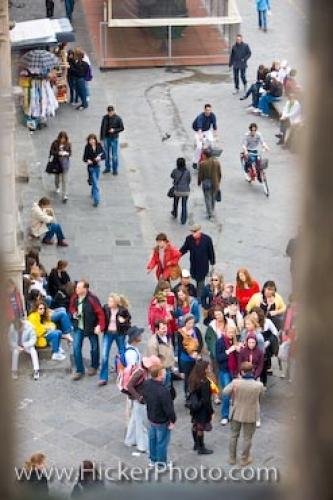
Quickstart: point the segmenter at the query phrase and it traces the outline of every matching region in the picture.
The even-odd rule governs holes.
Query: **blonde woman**
[[[109,356],[112,345],[114,341],[116,342],[119,354],[122,360],[124,358],[125,350],[125,339],[127,331],[131,324],[131,316],[129,312],[129,305],[127,299],[123,296],[119,295],[115,293],[111,293],[109,297],[108,302],[103,308],[104,309],[106,329],[104,333],[103,342],[102,361],[100,375],[99,386],[107,385],[109,372]]]

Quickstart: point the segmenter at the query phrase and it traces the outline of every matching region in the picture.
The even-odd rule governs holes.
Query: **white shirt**
[[[290,105],[290,101],[288,100],[283,109],[281,119],[289,119],[291,124],[291,125],[301,123],[302,121],[302,110],[299,101],[295,100],[292,105]]]
[[[127,367],[135,365],[141,364],[141,355],[138,349],[134,346],[130,344],[126,344],[125,358]]]

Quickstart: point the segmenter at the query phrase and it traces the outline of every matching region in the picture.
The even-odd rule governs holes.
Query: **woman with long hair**
[[[93,206],[96,207],[100,204],[100,190],[99,185],[100,169],[100,165],[101,161],[105,159],[105,154],[103,148],[101,144],[98,140],[96,134],[90,133],[87,138],[83,156],[83,161],[86,163],[88,171],[88,182],[91,187],[91,197],[93,201]]]
[[[68,266],[68,261],[64,260],[58,260],[56,267],[52,268],[49,275],[48,280],[48,292],[53,299],[59,290],[63,291],[66,284],[70,282],[70,277],[66,270]]]
[[[197,326],[195,326],[195,320],[193,316],[189,314],[184,321],[184,326],[179,329],[178,338],[178,349],[179,369],[181,373],[184,373],[184,391],[187,405],[188,393],[188,382],[190,374],[197,360],[200,357],[203,346],[203,342],[201,332]]]
[[[254,316],[256,315],[248,314],[244,319],[244,328],[241,333],[240,336],[240,341],[244,343],[246,339],[249,334],[254,334],[256,337],[258,347],[263,353],[265,349],[265,343],[264,338],[261,332],[259,324],[257,317]]]
[[[51,344],[52,352],[52,360],[63,361],[66,357],[60,345],[62,336],[63,334],[61,330],[56,329],[56,325],[51,320],[48,308],[41,302],[36,304],[35,308],[28,316],[28,320],[34,328],[37,336],[36,347],[43,348]]]
[[[204,316],[204,323],[207,327],[213,318],[213,310],[214,306],[220,306],[225,307],[225,300],[223,296],[224,282],[224,278],[222,274],[216,271],[212,271],[210,278],[210,282],[204,287],[202,295],[200,298]]]
[[[208,378],[209,366],[209,362],[204,360],[198,360],[194,366],[189,377],[189,389],[190,395],[189,399],[190,403],[190,411],[192,419],[192,434],[194,442],[194,451],[197,451],[199,455],[204,455],[213,453],[213,451],[206,448],[204,442],[204,432],[212,430],[211,420],[214,413],[211,400],[211,384]]]
[[[186,160],[183,158],[178,158],[176,164],[176,168],[172,170],[171,177],[173,180],[174,193],[173,202],[173,208],[171,214],[176,220],[178,213],[178,206],[180,198],[182,206],[181,211],[181,224],[185,224],[187,220],[187,203],[190,192],[190,188],[191,176],[190,171],[186,167]]]
[[[190,296],[188,290],[185,286],[181,286],[177,291],[176,296],[176,306],[174,314],[178,327],[183,327],[185,319],[189,314],[193,316],[195,323],[196,324],[200,322],[200,310],[198,300]]]
[[[238,375],[238,355],[240,348],[236,340],[236,326],[230,322],[228,323],[224,332],[218,339],[216,343],[216,360],[218,364],[220,389],[223,389]],[[221,425],[227,425],[229,418],[230,397],[223,394],[222,396],[221,417]]]
[[[103,307],[105,316],[106,331],[104,333],[103,340],[102,361],[100,375],[99,386],[103,386],[107,384],[109,371],[109,355],[113,342],[115,341],[117,345],[119,356],[123,359],[125,352],[125,342],[126,334],[131,325],[131,316],[129,312],[129,304],[127,300],[124,296],[115,293],[111,293],[108,299],[108,303]]]
[[[277,288],[275,282],[271,280],[264,282],[264,284],[261,292],[254,294],[248,303],[246,307],[246,311],[249,312],[255,307],[260,307],[265,313],[267,318],[272,320],[272,321],[278,330],[282,327],[283,317],[286,310],[286,305],[282,297],[277,292]]]
[[[238,299],[241,313],[242,312],[243,314],[249,301],[254,294],[259,292],[260,288],[258,282],[252,278],[249,272],[246,268],[241,268],[237,270],[236,279],[236,298]]]
[[[181,272],[178,263],[181,256],[180,251],[174,246],[170,242],[166,234],[164,233],[160,233],[155,237],[156,245],[153,249],[150,259],[147,265],[147,272],[149,273],[156,268],[156,279],[173,280],[180,278]]]
[[[68,135],[65,131],[60,131],[57,138],[52,144],[50,150],[50,156],[54,157],[57,161],[59,165],[59,173],[55,174],[55,185],[56,193],[59,194],[60,192],[60,183],[61,181],[62,197],[63,203],[66,203],[68,199],[68,175],[70,164],[70,157],[72,153],[71,144]]]

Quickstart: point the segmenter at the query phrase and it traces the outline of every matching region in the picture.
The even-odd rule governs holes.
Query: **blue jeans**
[[[72,324],[68,315],[65,308],[63,307],[59,307],[52,312],[51,317],[51,321],[52,321],[58,325],[64,335],[72,332],[73,328]]]
[[[62,333],[60,330],[51,330],[46,333],[45,338],[47,342],[48,345],[51,345],[52,353],[53,354],[58,352],[59,350]]]
[[[100,166],[89,166],[88,169],[90,178],[92,183],[91,190],[91,196],[96,207],[99,204],[100,200],[100,190],[98,182],[99,181],[100,173]]]
[[[254,162],[256,163],[258,158],[258,151],[248,151],[248,157],[246,161],[244,163],[244,170],[247,174],[251,167]]]
[[[72,77],[68,77],[67,79],[69,88],[70,90],[70,103],[78,103],[78,96],[76,88],[76,79]]]
[[[74,0],[65,0],[65,5],[67,19],[68,18],[71,22],[72,18],[72,14],[74,9]]]
[[[271,94],[265,94],[267,95],[263,95],[259,100],[259,108],[264,114],[269,115],[270,113],[270,103],[276,101],[280,100],[280,97],[276,97],[269,95]]]
[[[267,30],[267,10],[260,11],[259,9],[258,14],[258,20],[259,28],[264,28],[262,29]]]
[[[223,394],[222,398],[221,413],[221,417],[227,419],[229,418],[229,413],[230,397]],[[229,371],[219,371],[219,380],[220,386],[222,389],[226,387],[232,380],[232,377]]]
[[[155,424],[150,422],[149,429],[149,455],[150,461],[156,463],[167,464],[167,451],[168,445],[170,441],[170,431],[168,428],[168,424]]]
[[[85,335],[83,330],[78,329],[74,331],[74,340],[73,345],[74,355],[74,359],[76,367],[76,371],[83,374],[85,370],[84,367],[82,353],[82,348],[83,342]],[[94,334],[91,334],[86,336],[90,340],[91,349],[90,353],[91,357],[91,367],[98,370],[99,364],[99,342],[98,335]]]
[[[178,214],[178,208],[179,200],[181,197],[181,224],[185,224],[187,220],[187,206],[188,196],[181,196],[183,197],[174,196],[173,209],[173,214],[176,219]]]
[[[103,142],[106,157],[105,160],[105,171],[109,172],[111,169],[111,161],[112,163],[112,169],[113,173],[117,173],[118,169],[118,142],[119,142],[118,138],[106,137]]]
[[[57,238],[58,243],[65,239],[61,226],[57,223],[49,223],[51,224],[47,224],[48,230],[45,234],[43,240],[44,242],[44,240],[48,241],[52,239],[55,234]]]
[[[78,95],[81,100],[82,105],[85,109],[86,108],[88,107],[87,96],[87,91],[85,78],[75,78],[75,82],[77,95]]]
[[[124,355],[125,347],[125,334],[106,332],[104,335],[103,340],[102,361],[100,375],[100,379],[107,381],[109,372],[109,356],[112,345],[114,341],[116,342],[120,356]]]

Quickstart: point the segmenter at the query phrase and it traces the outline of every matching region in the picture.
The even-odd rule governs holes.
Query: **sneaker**
[[[258,420],[256,422],[256,428],[260,428],[261,426],[261,422],[262,421]]]
[[[45,239],[41,241],[43,242],[42,243],[46,245],[53,245],[53,241],[51,240]]]
[[[259,108],[255,108],[251,111],[255,114],[259,114],[257,115],[261,114],[261,112]]]
[[[152,462],[150,459],[148,462],[148,467],[150,468],[154,468],[155,466],[155,462]]]
[[[109,169],[104,169],[102,173],[105,174],[109,173],[112,171]]]
[[[35,371],[34,371],[33,375],[33,379],[36,380],[38,380],[40,376],[39,371],[37,370]]]
[[[77,110],[81,111],[85,109],[83,105],[80,105],[76,107],[76,111]]]
[[[93,368],[89,368],[87,372],[88,374],[88,376],[93,376],[97,374],[97,369]]]
[[[60,240],[62,241],[58,241],[57,246],[62,247],[68,247],[68,243],[64,240]]]
[[[60,188],[56,188],[56,191],[55,189],[56,194],[60,194]]]
[[[252,458],[250,457],[246,458],[242,458],[240,461],[240,465],[241,467],[245,467],[250,464],[252,463]]]
[[[72,343],[73,342],[73,338],[71,334],[70,333],[62,335],[62,338],[66,340],[67,340],[68,343]]]
[[[105,380],[99,380],[98,385],[100,387],[107,385],[107,381]]]
[[[244,172],[245,180],[250,183],[252,179],[251,178],[248,173]]]
[[[65,354],[65,351],[61,348],[63,347],[59,347],[58,353],[59,352],[61,354]]]
[[[239,89],[236,89],[233,91],[233,95],[235,95],[239,94]]]
[[[250,113],[254,112],[255,109],[258,109],[256,108],[251,105],[246,108],[246,112]]]
[[[59,351],[57,353],[53,353],[51,357],[52,360],[61,361],[62,361],[66,359],[66,356]]]
[[[72,380],[75,381],[77,381],[81,379],[82,377],[83,379],[84,374],[79,372],[77,372],[72,376]]]
[[[113,171],[112,174],[113,176],[117,176],[118,174],[118,172],[117,171]]]
[[[16,371],[12,371],[12,378],[13,380],[17,380],[18,378],[18,372]]]
[[[198,454],[201,455],[206,455],[213,454],[213,450],[208,449],[204,446],[200,448],[198,448]]]
[[[269,117],[269,115],[265,113],[262,113],[261,111],[261,116],[267,118]]]
[[[224,426],[228,424],[228,419],[227,418],[223,418],[220,422],[221,425]]]
[[[64,196],[63,200],[62,200],[64,204],[66,204],[68,200],[68,196]]]

